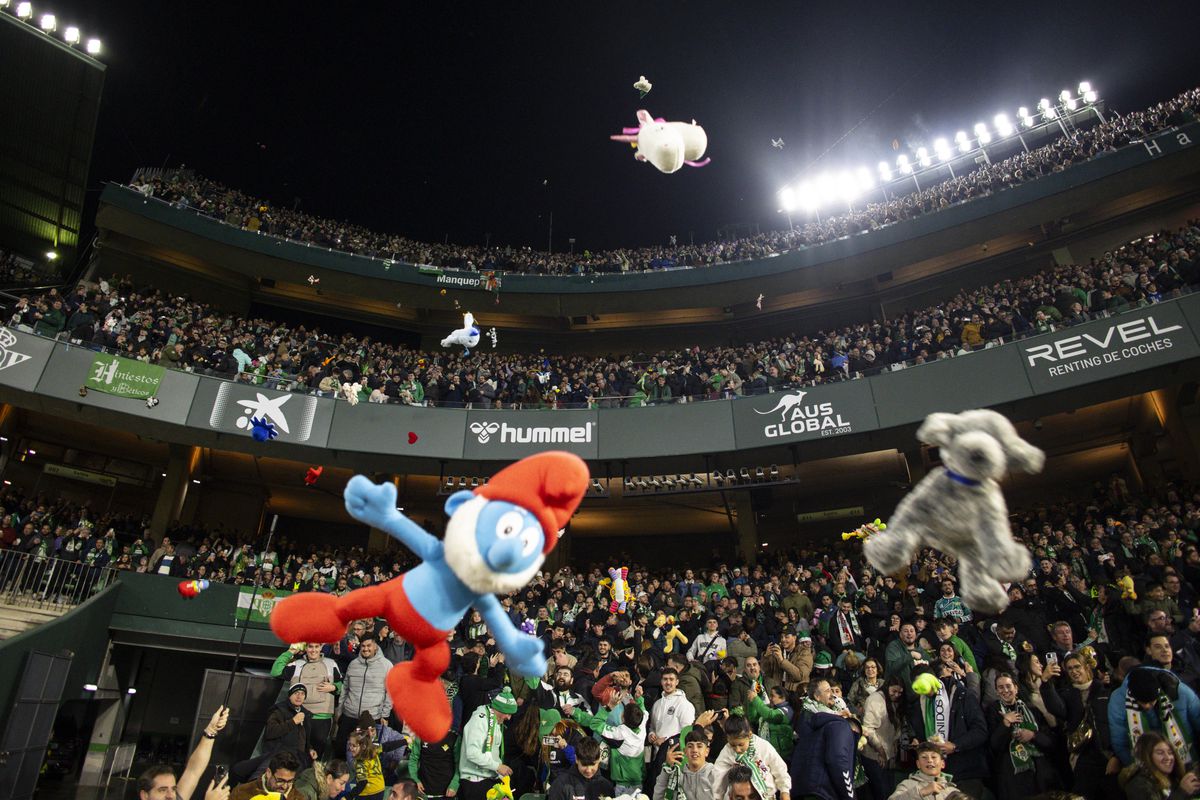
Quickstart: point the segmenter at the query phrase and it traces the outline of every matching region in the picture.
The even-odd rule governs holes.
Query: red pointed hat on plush
[[[542,553],[549,553],[557,543],[559,530],[564,528],[579,505],[588,488],[590,475],[587,465],[581,458],[570,453],[559,451],[550,451],[527,457],[506,467],[494,475],[487,484],[474,490],[475,494],[490,500],[501,500],[518,505],[534,514],[542,525],[545,541]]]

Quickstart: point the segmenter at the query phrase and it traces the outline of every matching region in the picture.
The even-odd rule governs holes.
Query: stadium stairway
[[[42,623],[55,619],[70,608],[69,606],[41,608],[36,608],[0,603],[0,640],[7,639],[33,628]]]

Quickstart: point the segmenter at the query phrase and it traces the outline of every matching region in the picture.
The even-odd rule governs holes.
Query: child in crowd
[[[791,782],[787,765],[772,745],[766,740],[753,734],[749,721],[744,716],[730,716],[723,725],[727,743],[715,761],[718,777],[716,797],[723,798],[729,790],[728,774],[731,768],[740,764],[749,768],[753,786],[764,800],[774,800],[778,794],[790,794]]]

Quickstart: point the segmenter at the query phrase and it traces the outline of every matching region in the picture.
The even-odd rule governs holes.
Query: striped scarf
[[[1184,762],[1185,769],[1190,769],[1195,760],[1191,738],[1187,728],[1181,724],[1172,703],[1165,693],[1160,690],[1154,708],[1163,732],[1180,759]],[[1137,702],[1127,692],[1125,702],[1126,718],[1130,735],[1130,748],[1133,749],[1146,729],[1146,712],[1141,709]]]

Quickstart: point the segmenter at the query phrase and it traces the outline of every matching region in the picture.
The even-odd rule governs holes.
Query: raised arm
[[[545,674],[547,663],[544,645],[539,639],[526,635],[516,628],[506,614],[495,595],[481,595],[474,604],[489,626],[489,630],[506,659],[509,669],[523,677],[539,677]]]
[[[190,800],[192,794],[209,763],[215,738],[225,726],[228,718],[228,709],[220,705],[204,729],[204,734],[194,750],[189,757],[183,773],[177,781],[176,794],[178,800]]]
[[[344,491],[345,506],[349,514],[360,522],[383,531],[403,544],[423,560],[431,560],[441,555],[441,542],[403,515],[397,509],[396,487],[392,483],[375,484],[364,476],[355,475],[348,483]]]

